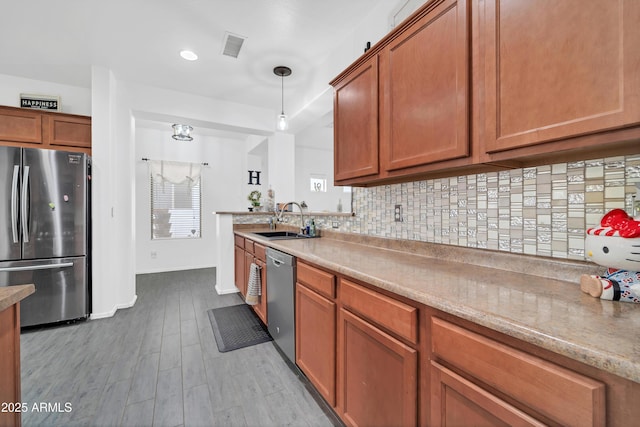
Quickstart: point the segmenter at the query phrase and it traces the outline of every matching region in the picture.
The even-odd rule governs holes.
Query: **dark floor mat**
[[[266,328],[254,312],[249,305],[243,304],[213,309],[207,311],[212,327],[219,352],[225,352],[273,340],[272,339]]]

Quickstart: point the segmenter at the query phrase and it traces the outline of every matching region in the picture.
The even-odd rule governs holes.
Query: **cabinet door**
[[[244,276],[244,280],[242,284],[241,290],[241,294],[244,299],[246,295],[248,285],[248,281],[250,276],[250,271],[251,265],[254,261],[254,257],[252,253],[245,251]]]
[[[447,0],[433,3],[435,7],[392,42],[382,51],[380,62],[380,88],[382,100],[380,112],[380,129],[381,161],[383,169],[388,171],[468,156],[470,143],[469,132],[469,24],[467,0]]]
[[[485,150],[490,153],[616,128],[640,122],[640,74],[638,70],[640,62],[640,2],[633,0],[602,1],[598,0],[548,0],[526,1],[488,0],[484,2],[484,23],[480,29],[483,40],[485,81]]]
[[[20,404],[21,400],[20,363],[20,304],[17,303],[3,310],[0,310],[0,371],[2,374],[0,377],[0,404]],[[19,410],[7,410],[7,408],[1,408],[0,413],[0,426],[21,426],[21,414]]]
[[[411,348],[341,307],[339,311],[338,344],[338,411],[343,421],[349,426],[417,426],[417,351]]]
[[[545,425],[526,414],[437,363],[431,361],[431,425],[435,427],[458,426],[492,427],[497,426],[541,426]]]
[[[25,110],[16,108],[0,108],[0,141],[42,143],[42,113],[34,111]]]
[[[235,284],[239,291],[244,297],[244,288],[246,286],[247,281],[245,277],[245,252],[243,248],[238,246],[234,246],[234,274]],[[243,286],[244,282],[244,287]]]
[[[449,366],[468,375],[490,388],[495,393],[500,393],[542,417],[564,426],[602,426],[606,424],[606,387],[603,383],[481,335],[437,317],[432,317],[430,326],[432,360],[444,361]]]
[[[335,361],[336,337],[336,303],[320,295],[298,282],[296,286],[296,363],[324,398],[334,408],[336,404],[335,399],[336,366]]]
[[[345,77],[335,88],[334,99],[334,176],[336,181],[378,174],[379,169],[378,162],[378,67],[377,56],[374,56]]]
[[[258,258],[254,258],[254,262],[260,267],[261,291],[261,294],[259,298],[259,303],[253,306],[254,309],[259,318],[263,321],[263,323],[267,324],[267,286],[266,263]],[[248,284],[248,278],[247,281]]]
[[[43,116],[43,138],[45,142],[53,146],[65,146],[87,148],[91,148],[91,118],[51,114]]]

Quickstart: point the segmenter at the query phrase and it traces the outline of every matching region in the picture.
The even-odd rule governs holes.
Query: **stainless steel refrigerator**
[[[52,150],[11,147],[0,147],[0,286],[7,286],[34,283],[36,292],[21,302],[21,326],[26,327],[87,318],[90,312],[90,258],[88,254],[90,245],[90,157],[85,154]]]

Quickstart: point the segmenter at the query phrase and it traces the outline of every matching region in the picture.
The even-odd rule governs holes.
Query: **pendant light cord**
[[[281,114],[284,114],[284,93],[283,84],[284,74],[281,74],[281,105],[282,109],[281,110]]]

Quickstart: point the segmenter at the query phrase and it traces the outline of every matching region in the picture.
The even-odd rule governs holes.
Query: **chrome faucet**
[[[284,204],[282,204],[280,213],[277,216],[277,221],[280,222],[282,221],[281,217],[286,207],[290,204],[297,205],[300,211],[301,223],[300,230],[303,234],[306,227],[305,227],[303,210],[300,204],[296,202],[288,202]]]

